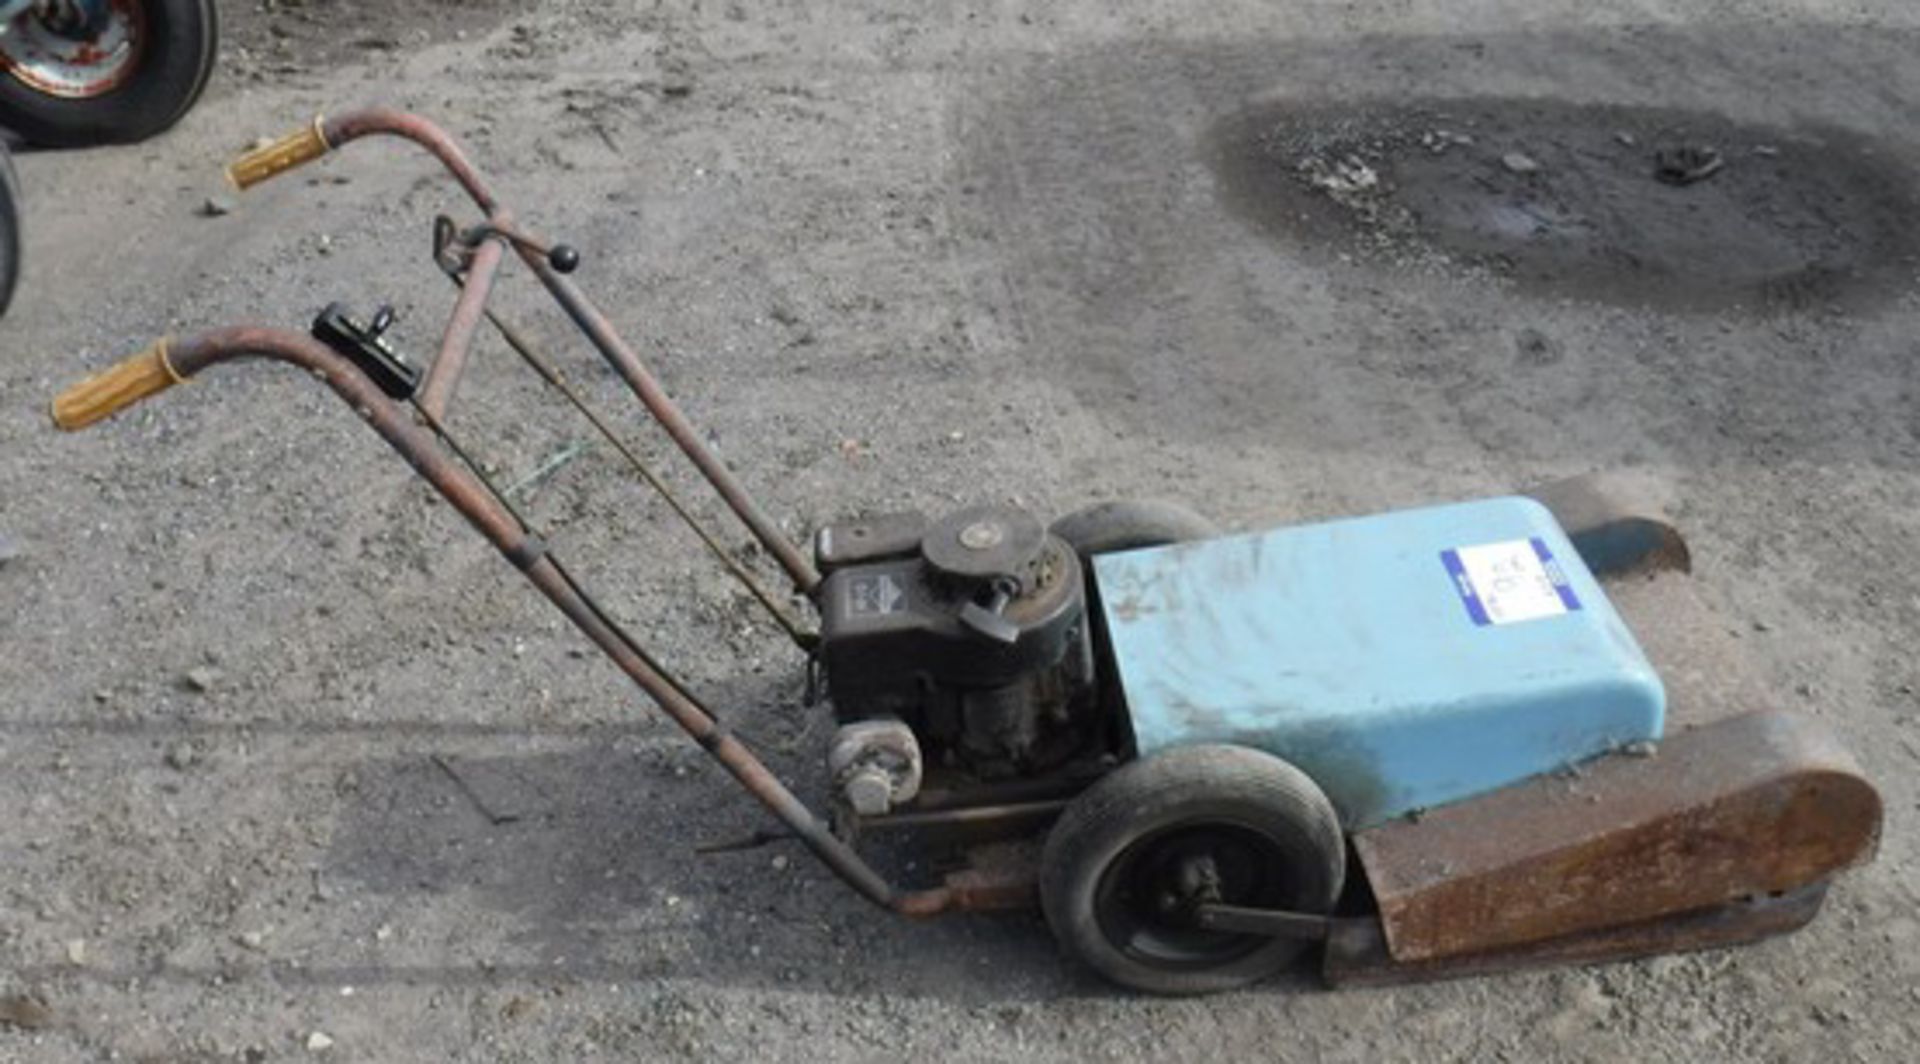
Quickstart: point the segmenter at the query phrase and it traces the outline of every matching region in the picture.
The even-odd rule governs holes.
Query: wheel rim
[[[1109,863],[1096,886],[1093,914],[1107,943],[1137,963],[1174,971],[1209,969],[1233,963],[1271,944],[1271,937],[1199,929],[1185,914],[1201,901],[1256,907],[1285,908],[1294,889],[1283,848],[1269,835],[1241,822],[1220,821],[1172,826],[1136,839]]]
[[[81,28],[77,3],[66,2],[38,2],[12,20],[0,34],[0,64],[11,78],[47,95],[67,99],[85,99],[109,93],[126,83],[137,69],[147,38],[144,10],[139,0],[109,0],[97,25]]]

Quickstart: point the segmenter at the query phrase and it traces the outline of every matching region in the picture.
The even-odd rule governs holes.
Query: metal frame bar
[[[466,278],[444,332],[441,345],[419,393],[420,406],[433,418],[444,418],[469,357],[499,270],[504,261],[505,249],[500,239],[490,238],[482,241],[472,254],[467,267]]]
[[[662,710],[834,873],[872,903],[902,915],[923,917],[970,907],[967,893],[946,887],[905,891],[888,882],[818,817],[595,602],[448,436],[443,423],[482,321],[511,236],[526,237],[452,138],[424,118],[387,108],[371,108],[316,122],[321,151],[373,134],[408,138],[436,157],[487,217],[486,226],[470,249],[459,293],[423,387],[412,404],[390,398],[348,359],[313,338],[280,330],[244,326],[213,330],[155,350],[165,377],[156,383],[185,381],[214,366],[251,357],[284,362],[316,375],[353,409]],[[649,412],[804,593],[819,583],[818,573],[747,493],[599,310],[525,243],[513,244],[571,319],[629,384]],[[140,398],[114,397],[114,405]]]
[[[441,437],[409,415],[407,406],[387,397],[352,363],[317,340],[285,331],[252,327],[235,327],[204,333],[173,345],[167,352],[170,368],[182,381],[223,363],[251,358],[271,359],[300,367],[320,378],[391,446],[676,723],[842,880],[871,902],[902,915],[931,916],[963,906],[964,898],[945,888],[906,892],[892,886],[817,817],[739,740],[727,731],[714,716],[661,671],[579,586],[477,475],[440,446]]]
[[[531,247],[522,242],[515,249],[563,309],[636,394],[640,401],[765,549],[774,557],[800,592],[810,594],[821,580],[816,569],[750,495],[597,307]],[[391,135],[411,140],[435,156],[470,196],[496,231],[522,233],[452,137],[423,117],[378,106],[323,119],[320,127],[326,146],[336,148],[367,135]],[[480,316],[491,290],[491,268],[468,282],[472,300],[462,294],[429,383],[446,382],[428,393],[429,409],[439,416],[464,363]],[[475,253],[474,271],[482,268],[490,241],[484,241]],[[452,360],[443,370],[441,361]]]

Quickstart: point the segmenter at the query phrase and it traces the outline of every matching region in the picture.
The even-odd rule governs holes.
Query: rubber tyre
[[[1189,509],[1174,503],[1145,500],[1119,500],[1085,506],[1055,521],[1049,530],[1073,547],[1082,558],[1098,555],[1216,537],[1221,532],[1211,521]]]
[[[4,315],[10,303],[18,279],[21,255],[21,221],[19,187],[10,152],[0,144],[0,317]]]
[[[1189,834],[1228,826],[1263,840],[1278,876],[1266,879],[1260,897],[1226,896],[1227,903],[1266,905],[1303,913],[1329,913],[1340,895],[1346,871],[1345,839],[1334,808],[1316,784],[1298,769],[1273,755],[1241,746],[1210,744],[1175,748],[1120,767],[1075,799],[1050,831],[1042,856],[1040,888],[1045,918],[1064,950],[1109,980],[1135,990],[1164,995],[1191,995],[1239,988],[1268,977],[1290,964],[1310,946],[1304,941],[1167,928],[1172,935],[1202,942],[1215,957],[1173,962],[1136,948],[1133,936],[1116,936],[1111,921],[1111,876],[1136,865],[1143,847],[1166,846]]]
[[[195,104],[210,78],[218,48],[218,18],[213,0],[145,0],[147,42],[138,67],[126,81],[107,93],[87,98],[63,98],[42,92],[5,73],[0,73],[0,125],[12,129],[28,142],[39,146],[65,148],[140,141],[170,128]]]

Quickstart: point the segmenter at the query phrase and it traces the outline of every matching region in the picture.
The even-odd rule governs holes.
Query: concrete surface
[[[1352,1060],[1911,1060],[1920,1055],[1920,919],[1914,915],[1920,496],[1911,226],[1920,14],[1896,0],[1361,0],[1357,2],[537,5],[430,4],[396,20],[381,5],[283,1],[226,8],[233,49],[208,100],[174,133],[145,145],[19,159],[30,214],[27,277],[0,341],[0,607],[0,998],[45,1003],[0,1019],[0,1060]],[[57,388],[162,334],[240,320],[301,327],[325,301],[395,302],[403,347],[428,349],[451,294],[424,259],[433,213],[470,214],[420,155],[372,142],[202,216],[228,156],[315,113],[370,101],[421,109],[461,135],[529,222],[580,245],[582,277],[795,535],[839,513],[1012,498],[1054,514],[1093,498],[1181,498],[1237,528],[1481,494],[1601,467],[1640,466],[1672,477],[1704,594],[1759,663],[1772,698],[1837,727],[1886,793],[1889,825],[1879,863],[1847,877],[1809,931],[1744,951],[1387,991],[1325,993],[1304,975],[1206,1001],[1141,1000],[1113,992],[1059,957],[1038,918],[885,921],[788,846],[699,858],[691,848],[764,822],[312,381],[266,369],[222,371],[80,437],[57,436],[42,411]],[[789,777],[811,786],[827,729],[799,708],[801,663],[601,446],[526,493],[563,553]],[[1409,146],[1471,118],[1460,153],[1578,201],[1561,168],[1612,166],[1613,240],[1644,232],[1613,135],[1727,138],[1728,185],[1696,185],[1721,214],[1595,267],[1502,259],[1481,228],[1427,230],[1407,219],[1481,194]],[[454,421],[511,483],[585,436],[495,344],[478,355]],[[1276,216],[1228,164],[1251,115],[1300,180],[1275,182]],[[1317,184],[1353,157],[1391,179],[1371,200]],[[557,344],[565,335],[521,277],[505,305]],[[492,824],[434,761],[438,756],[519,817]],[[1813,261],[1782,285],[1725,246]],[[577,374],[611,403],[614,383],[572,347]],[[1732,188],[1771,190],[1757,213]]]

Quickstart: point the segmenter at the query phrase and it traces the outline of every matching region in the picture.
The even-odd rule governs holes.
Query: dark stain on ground
[[[1534,99],[1470,98],[1411,105],[1304,105],[1296,100],[1258,104],[1215,125],[1209,140],[1209,158],[1230,211],[1282,241],[1329,245],[1374,265],[1485,269],[1532,293],[1675,310],[1789,310],[1835,302],[1869,301],[1904,290],[1920,255],[1913,176],[1872,139],[1834,128],[1747,126],[1708,113],[1621,106],[1581,105]],[[1700,179],[1678,186],[1658,173],[1676,156],[1715,160]]]

